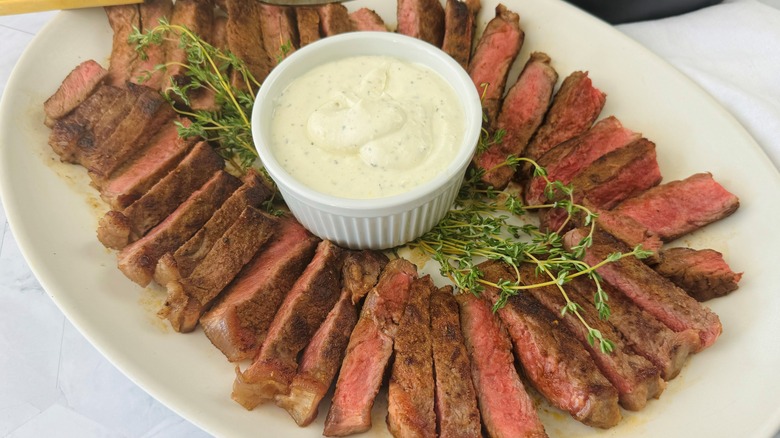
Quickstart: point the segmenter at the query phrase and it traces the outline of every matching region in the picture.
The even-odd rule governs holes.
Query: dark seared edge
[[[354,11],[349,14],[352,29],[358,31],[388,31],[387,27],[384,21],[374,10],[365,7]]]
[[[443,43],[445,14],[440,0],[397,0],[397,14],[396,12],[397,23],[396,32],[405,35],[420,39],[429,43],[437,47],[441,47]]]
[[[317,7],[320,20],[320,28],[323,37],[330,36],[352,31],[352,25],[349,16],[349,12],[343,4],[339,3],[329,3]]]
[[[166,63],[166,44],[153,44],[145,47],[145,59],[139,56],[134,63],[129,79],[132,82],[144,85],[159,91],[162,87],[165,76],[164,70],[155,70],[155,66]],[[173,2],[169,0],[147,0],[139,5],[140,13],[140,23],[139,30],[144,33],[148,32],[158,26],[161,19],[171,20],[173,13]]]
[[[295,13],[295,9],[290,6],[282,6],[260,3],[262,13],[261,18],[262,35],[264,48],[274,66],[285,57],[292,53],[300,46]]]
[[[113,32],[112,50],[109,59],[108,75],[106,81],[108,84],[119,87],[123,87],[130,78],[132,67],[138,57],[138,55],[128,40],[129,36],[135,27],[140,29],[140,14],[138,5],[118,5],[116,6],[109,6],[104,8],[108,19],[108,22]]]
[[[466,2],[458,0],[446,0],[444,12],[444,30],[443,41],[441,46],[443,51],[447,53],[461,65],[466,70],[470,60],[475,28],[475,15]]]
[[[710,249],[697,250],[685,247],[677,247],[663,250],[660,255],[660,262],[652,266],[654,270],[674,283],[698,301],[704,301],[725,295],[737,289],[743,273],[737,273],[732,270],[720,252]]]
[[[211,37],[214,18],[214,6],[212,0],[176,0],[171,15],[170,24],[184,26],[204,40],[209,41]],[[166,55],[166,64],[169,64],[161,81],[163,91],[173,84],[183,85],[186,83],[185,70],[187,62],[185,49],[179,46],[179,40],[175,38],[166,41],[164,48]]]
[[[301,48],[321,38],[320,31],[320,17],[316,7],[308,7],[300,6],[295,8],[296,14],[297,29],[299,37],[299,42]]]
[[[262,11],[258,1],[251,0],[226,0],[226,10],[228,17],[226,28],[228,50],[243,60],[249,71],[258,82],[262,83],[272,69],[273,61],[265,50],[262,41],[262,30],[260,24],[262,17]],[[244,87],[242,78],[234,73],[231,77],[232,85],[238,87]]]
[[[81,63],[69,73],[58,88],[56,92],[45,101],[43,105],[45,117],[44,124],[48,127],[53,127],[55,122],[69,113],[77,107],[89,97],[98,87],[108,75],[108,71],[94,60],[88,60]]]
[[[352,302],[356,304],[362,300],[365,296],[376,284],[382,271],[389,261],[386,255],[380,251],[368,250],[362,250],[351,254],[345,258],[343,272],[343,280],[344,286],[350,293]]]

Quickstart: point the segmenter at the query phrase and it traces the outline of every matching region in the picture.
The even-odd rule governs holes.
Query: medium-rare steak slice
[[[445,5],[444,14],[444,30],[443,41],[441,46],[443,51],[447,53],[461,65],[466,70],[470,60],[475,27],[475,14],[470,10],[469,6],[466,2],[458,0],[447,0]]]
[[[557,71],[550,65],[551,59],[545,53],[535,52],[530,57],[514,85],[509,90],[501,106],[495,129],[504,130],[504,135],[501,142],[494,144],[474,158],[476,166],[486,171],[481,180],[497,189],[503,189],[511,180],[515,172],[514,168],[503,164],[510,155],[521,156],[530,139],[541,123],[549,107],[553,91],[558,78]]]
[[[528,395],[515,367],[515,362],[512,353],[512,345],[506,332],[487,302],[470,293],[461,293],[456,297],[460,308],[460,318],[465,341],[471,360],[471,374],[477,393],[484,426],[490,436],[501,437],[546,437],[547,435],[536,411],[535,405]]]
[[[440,0],[397,0],[397,25],[396,32],[405,35],[420,39],[429,43],[437,47],[441,47],[443,43],[445,14]]]
[[[598,214],[597,225],[600,229],[615,237],[632,248],[641,244],[643,249],[650,251],[657,256],[663,244],[658,235],[651,231],[641,224],[630,217],[616,214],[609,210],[603,210],[590,205],[586,198],[582,203],[593,212]],[[585,226],[582,222],[582,217],[574,217],[578,226]]]
[[[297,279],[311,260],[319,239],[310,233],[294,219],[286,217],[280,219],[273,240],[267,244],[222,293],[212,308],[201,317],[200,324],[209,340],[232,362],[253,358],[264,341],[269,327],[279,307]]]
[[[389,431],[396,437],[436,437],[436,416],[434,410],[434,385],[430,319],[430,299],[432,292],[436,289],[430,277],[426,275],[412,282],[410,289],[410,297],[399,324],[394,343],[394,357],[388,387],[388,406],[387,423]]]
[[[525,150],[524,155],[529,158],[536,160],[555,146],[579,135],[589,129],[600,113],[606,101],[606,95],[592,85],[591,80],[586,72],[577,71],[572,73],[565,79],[556,93],[550,108],[546,115],[543,123],[539,128]]]
[[[45,101],[43,106],[45,117],[44,124],[48,127],[52,128],[55,122],[69,113],[77,107],[89,97],[98,87],[103,81],[109,72],[94,60],[88,60],[81,63],[69,73],[58,88],[56,92]]]
[[[600,340],[594,340],[592,345],[588,340],[588,330],[573,313],[567,312],[560,320],[577,338],[589,353],[603,374],[618,391],[619,402],[626,410],[637,411],[643,409],[650,399],[660,397],[666,385],[659,375],[659,370],[644,357],[633,352],[623,341],[620,332],[608,322],[601,319],[596,308],[588,303],[576,302],[581,306],[579,312],[591,327],[600,331],[603,336],[613,343],[614,351],[607,353],[600,351]],[[529,289],[527,292],[552,312],[559,314],[566,305],[566,301],[554,285]],[[521,270],[524,280],[534,284],[550,280],[536,275],[532,266],[526,265]]]
[[[504,306],[497,311],[505,325],[514,345],[515,353],[526,376],[533,386],[555,406],[571,414],[573,418],[593,427],[608,428],[615,426],[621,419],[617,391],[599,370],[588,353],[569,331],[560,322],[555,313],[551,312],[528,294],[520,293],[509,298]],[[484,279],[496,284],[503,280],[516,281],[515,274],[502,262],[490,261],[479,265]],[[496,303],[499,298],[499,290],[487,285],[483,293],[491,303]]]
[[[698,301],[704,301],[725,295],[737,289],[743,273],[735,273],[726,262],[720,252],[710,249],[697,250],[684,247],[677,247],[663,250],[660,255],[660,262],[652,266],[654,270],[674,283]]]
[[[519,26],[519,15],[509,10],[502,4],[497,4],[495,16],[486,26],[478,42],[470,61],[468,72],[479,93],[483,97],[482,104],[490,126],[495,125],[509,71],[517,56],[524,42],[524,33]]]
[[[159,91],[162,88],[165,77],[165,71],[156,69],[156,65],[165,64],[166,60],[166,44],[151,44],[146,47],[144,51],[144,56],[139,56],[133,66],[129,79],[132,82],[144,85]],[[146,0],[139,6],[140,12],[140,31],[145,33],[153,29],[160,24],[161,19],[171,21],[173,13],[173,2],[170,0]]]
[[[195,328],[201,315],[207,310],[221,292],[271,237],[275,231],[275,222],[272,218],[256,208],[248,206],[215,244],[204,258],[193,270],[189,276],[166,283],[167,297],[160,315],[166,318],[177,332],[190,332]]]
[[[244,61],[248,70],[257,82],[262,83],[273,67],[273,61],[265,50],[263,45],[262,30],[260,24],[262,17],[262,11],[259,3],[253,0],[226,0],[226,11],[228,15],[227,29],[227,41],[229,51]],[[234,72],[231,77],[231,82],[233,86],[243,89],[246,85],[240,75]]]
[[[297,29],[297,23],[294,8],[290,6],[280,6],[260,3],[262,13],[260,22],[262,30],[263,45],[271,60],[273,65],[275,65],[299,47],[299,39]]]
[[[393,341],[397,331],[398,325],[409,297],[411,283],[417,276],[416,266],[401,258],[390,261],[383,271],[377,284],[368,294],[355,328],[352,332],[326,420],[323,434],[327,436],[344,436],[369,430],[371,426],[371,411],[393,351]]]
[[[262,403],[272,400],[277,396],[287,394],[298,367],[298,355],[307,345],[339,298],[341,288],[340,279],[344,250],[328,240],[320,242],[313,259],[293,286],[280,307],[268,330],[267,336],[251,366],[241,373],[237,368],[237,375],[233,387],[232,398],[246,408],[250,410]]]
[[[717,315],[688,295],[681,289],[639,260],[633,257],[624,257],[619,260],[602,266],[596,270],[604,280],[622,292],[638,305],[675,331],[694,330],[698,333],[701,343],[697,351],[711,346],[722,332],[722,326]],[[586,249],[583,261],[593,266],[613,253],[618,252],[625,254],[631,251],[628,247],[607,233],[597,231],[593,236],[593,244]],[[582,240],[587,234],[586,230],[579,228],[568,232],[564,237],[564,244],[568,249]]]
[[[198,142],[177,167],[165,176],[140,198],[122,211],[111,211],[100,220],[97,234],[99,239],[106,247],[114,249],[122,249],[128,244],[139,239],[168,216],[196,190],[206,183],[214,172],[224,167],[224,162],[206,142]],[[125,220],[117,220],[118,215],[124,216]],[[121,240],[126,235],[127,240]],[[118,226],[121,222],[125,226]]]
[[[627,200],[613,209],[613,213],[630,217],[654,232],[665,242],[671,241],[711,223],[729,216],[739,208],[739,199],[714,180],[710,173],[698,173],[682,180],[665,183]]]
[[[320,20],[320,28],[323,36],[331,36],[352,31],[352,25],[349,16],[349,12],[345,6],[340,3],[329,3],[317,7]]]
[[[297,29],[299,37],[299,42],[301,48],[321,38],[320,33],[320,17],[316,8],[312,7],[299,6],[295,8],[296,13]]]
[[[693,353],[700,343],[697,333],[692,330],[685,330],[681,332],[675,332],[659,321],[653,316],[637,306],[629,299],[619,291],[608,284],[602,282],[603,287],[609,299],[610,316],[608,321],[622,334],[624,341],[637,353],[643,356],[657,366],[663,379],[668,381],[677,376],[689,355]],[[596,287],[593,282],[585,278],[577,278],[566,284],[566,290],[570,298],[585,308],[596,310],[593,302],[596,291]]]
[[[546,169],[549,181],[559,181],[565,184],[571,183],[574,178],[595,161],[610,152],[620,149],[639,139],[641,135],[622,126],[617,118],[611,116],[600,121],[583,133],[552,148],[537,159],[537,163]],[[548,199],[545,193],[546,182],[542,176],[531,177],[523,194],[528,205],[544,204]]]
[[[113,32],[112,48],[109,60],[108,76],[105,81],[109,84],[118,87],[124,87],[126,83],[130,78],[133,70],[133,65],[138,57],[138,54],[129,41],[129,37],[134,28],[141,29],[139,5],[117,5],[104,7],[108,20],[109,24]]]
[[[170,24],[184,26],[196,35],[207,41],[211,40],[212,29],[214,17],[214,6],[212,0],[175,0],[170,19]],[[181,47],[178,38],[167,39],[164,47],[167,67],[160,83],[163,91],[174,84],[183,85],[187,82],[185,74],[187,62],[186,48]]]
[[[118,253],[118,267],[127,277],[144,288],[152,281],[154,271],[160,258],[166,253],[174,251],[183,244],[208,221],[211,216],[240,184],[240,180],[221,170],[216,172],[206,184],[195,192],[169,216],[141,239],[127,246]]]
[[[387,27],[383,19],[373,10],[365,7],[354,11],[349,14],[352,29],[356,31],[388,31]]]
[[[356,304],[361,301],[370,290],[375,286],[382,271],[389,261],[386,255],[379,251],[367,250],[363,250],[351,254],[344,260],[343,277],[344,288],[348,289],[353,303]]]
[[[435,291],[431,296],[430,305],[432,349],[434,363],[435,391],[434,401],[437,420],[437,430],[441,438],[481,438],[481,423],[477,400],[477,396],[471,376],[471,364],[461,328],[458,304],[452,293],[452,287],[448,286]]]
[[[243,179],[243,184],[228,198],[203,227],[184,244],[173,253],[168,253],[161,258],[155,271],[154,280],[161,285],[166,285],[171,281],[178,280],[189,276],[195,268],[207,255],[213,246],[221,239],[223,235],[235,222],[247,207],[260,208],[262,204],[271,198],[273,194],[254,170],[249,170]]]

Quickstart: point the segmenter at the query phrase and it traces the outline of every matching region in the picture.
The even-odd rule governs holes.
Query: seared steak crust
[[[467,69],[471,55],[472,43],[474,38],[475,22],[475,16],[469,8],[468,4],[463,1],[457,0],[447,0],[445,5],[444,14],[444,33],[442,45],[442,50],[447,53],[461,65],[465,69]]]
[[[262,14],[261,22],[263,43],[265,50],[274,66],[300,46],[297,28],[297,24],[294,8],[289,6],[282,6],[260,3]]]
[[[350,13],[349,16],[352,29],[356,31],[388,31],[383,19],[373,10],[364,7]]]
[[[56,92],[44,102],[45,125],[51,128],[54,126],[55,121],[63,117],[80,105],[83,102],[94,92],[106,77],[109,73],[100,64],[93,60],[88,60],[81,63],[68,74]]]
[[[117,5],[104,7],[108,20],[109,24],[113,32],[112,50],[110,56],[108,74],[106,80],[107,84],[122,88],[131,77],[132,67],[139,56],[129,42],[129,37],[134,28],[141,29],[139,5]]]
[[[311,43],[320,39],[320,17],[316,8],[312,7],[301,7],[295,7],[296,15],[297,29],[299,37],[299,42],[301,48]]]
[[[273,61],[264,48],[261,28],[262,12],[259,2],[252,0],[226,0],[226,10],[228,17],[226,28],[228,49],[232,53],[243,60],[254,79],[261,83],[266,78],[273,66]],[[234,73],[231,79],[233,85],[240,88],[244,88],[243,79],[238,75]]]
[[[320,28],[323,36],[331,36],[352,31],[352,25],[349,16],[349,12],[343,4],[339,3],[329,3],[317,7],[320,19]]]
[[[441,48],[444,34],[444,9],[441,4],[440,0],[397,0],[397,25],[396,32],[409,36],[420,39]]]
[[[353,303],[356,304],[362,300],[365,296],[376,284],[382,271],[389,261],[386,255],[382,252],[370,250],[364,250],[351,253],[345,258],[343,272],[343,287],[349,291]]]
[[[166,63],[166,45],[162,44],[158,45],[154,44],[145,48],[145,59],[139,56],[134,64],[129,79],[132,82],[144,85],[159,91],[162,87],[166,72],[162,70],[155,71],[155,66]],[[140,19],[140,24],[139,28],[142,32],[146,32],[158,26],[161,19],[171,20],[173,12],[173,3],[169,0],[146,0],[139,5]]]
[[[184,26],[206,41],[210,41],[211,37],[214,18],[214,6],[212,0],[175,0],[170,19],[171,24]],[[161,80],[161,86],[163,90],[174,84],[182,85],[186,83],[185,68],[187,61],[185,49],[179,46],[179,41],[175,39],[166,42],[165,47],[167,68],[164,76]]]
[[[673,282],[698,301],[704,301],[725,295],[737,289],[743,273],[735,273],[726,262],[720,252],[710,249],[697,250],[683,247],[669,248],[661,252],[660,263],[652,266],[656,271]]]

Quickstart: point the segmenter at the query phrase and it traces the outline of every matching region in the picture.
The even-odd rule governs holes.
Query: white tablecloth
[[[160,404],[131,382],[98,353],[74,328],[44,292],[28,268],[9,229],[4,211],[0,208],[0,436],[25,437],[192,437],[208,435]],[[620,30],[644,44],[689,76],[719,100],[752,134],[776,166],[780,167],[780,0],[730,0],[718,5],[678,17],[619,26]],[[0,18],[0,94],[4,88],[10,73],[18,58],[35,34],[55,13],[39,13]]]

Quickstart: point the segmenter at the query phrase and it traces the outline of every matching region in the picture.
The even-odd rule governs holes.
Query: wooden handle
[[[118,5],[123,4],[142,3],[144,0],[0,0],[0,15],[9,15],[50,10],[69,9],[93,7]]]

